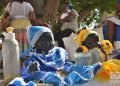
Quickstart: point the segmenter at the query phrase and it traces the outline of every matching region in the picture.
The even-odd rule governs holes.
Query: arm
[[[68,16],[67,16],[62,20],[66,22],[71,22],[72,21],[76,18],[78,17],[78,13],[73,9],[68,13]]]
[[[38,66],[40,66],[38,62],[36,61],[31,61],[33,60],[28,58],[24,63],[22,68],[21,73],[22,78],[26,81],[30,81],[37,80],[39,81],[40,80],[42,76],[41,75],[40,67]]]
[[[29,11],[29,15],[28,16],[30,21],[32,25],[35,25],[36,23],[36,16],[33,8],[31,4],[29,3],[28,2]]]
[[[35,25],[36,23],[36,17],[34,11],[30,11],[29,14],[29,19],[32,25]]]

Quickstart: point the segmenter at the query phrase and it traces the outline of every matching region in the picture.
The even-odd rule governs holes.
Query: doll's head
[[[49,28],[41,26],[32,26],[28,27],[27,31],[28,41],[32,47],[34,49],[39,53],[43,53],[47,54],[54,46],[54,40],[52,32]]]
[[[90,33],[82,43],[82,45],[86,46],[88,49],[92,49],[98,46],[99,39],[98,35],[97,35],[93,33],[91,33],[91,35]]]
[[[49,32],[44,32],[38,39],[36,43],[35,42],[35,47],[38,51],[39,52],[43,53],[41,52],[45,53],[49,53],[47,52],[52,49],[54,46],[54,42],[53,44],[52,38]]]
[[[82,46],[86,47],[88,50],[91,49],[98,47],[98,46],[100,39],[99,34],[96,32],[91,30],[85,29],[84,29],[80,31],[78,35],[78,36],[75,37],[75,40],[77,44],[81,47]],[[83,51],[84,51],[84,50],[83,49]]]
[[[107,60],[107,56],[112,52],[113,48],[112,43],[108,40],[103,40],[102,39],[100,48],[102,52],[102,58],[104,61]]]

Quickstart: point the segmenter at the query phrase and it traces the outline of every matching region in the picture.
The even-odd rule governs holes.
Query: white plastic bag
[[[75,34],[72,33],[69,37],[67,37],[63,38],[64,43],[65,47],[66,51],[67,50],[69,57],[71,60],[71,61],[75,61],[74,54],[75,53],[77,48],[79,47],[75,42],[74,40]]]

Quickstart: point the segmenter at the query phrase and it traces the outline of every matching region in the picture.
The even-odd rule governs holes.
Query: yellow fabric
[[[85,29],[83,30],[81,30],[79,34],[74,38],[75,42],[79,45],[82,45],[82,43],[84,40],[83,39],[85,35],[86,34],[87,34],[89,30]]]
[[[89,35],[94,33],[94,34],[98,35],[99,39],[100,42],[100,37],[98,33],[94,31],[86,29],[82,29],[84,30],[81,30],[79,34],[74,38],[75,42],[80,46],[82,45],[82,43],[88,36]]]
[[[83,53],[88,52],[88,51],[87,47],[83,46],[79,46],[83,49]]]
[[[120,72],[120,60],[114,59],[109,60],[107,61],[102,63],[101,67],[97,72],[94,78],[96,80],[101,82],[105,82],[110,81],[110,74],[116,72]]]
[[[102,40],[101,44],[103,49],[104,50],[107,56],[108,56],[111,51],[112,53],[113,48],[112,43],[108,40]],[[105,60],[105,54],[103,52],[102,55],[102,59]]]
[[[23,28],[23,29],[27,27],[27,26],[31,26],[31,24],[29,20],[27,19],[14,19],[16,20],[12,20],[10,23],[10,26],[14,28],[15,29],[19,29]]]

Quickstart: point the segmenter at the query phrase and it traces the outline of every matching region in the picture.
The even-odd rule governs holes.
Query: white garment
[[[119,20],[117,16],[114,16],[107,19],[108,20],[109,20],[116,24],[116,25],[120,25],[120,18]]]
[[[103,24],[107,24],[106,23],[108,20],[111,21],[117,25],[120,25],[120,19],[119,19],[117,15],[116,17],[116,14],[114,12],[110,14],[111,13],[104,12],[102,19]]]
[[[78,21],[77,20],[79,15],[78,14],[73,8],[72,10],[75,14],[76,15],[74,19],[72,20],[74,21],[68,22],[64,22],[61,28],[62,31],[68,28],[73,30],[76,31],[78,30]],[[63,15],[66,15],[67,17],[67,13],[62,13],[64,14],[60,16],[63,17]]]
[[[30,3],[26,2],[21,3],[16,1],[8,3],[5,10],[9,12],[10,16],[13,18],[26,18],[30,15],[29,14],[30,11],[34,11],[32,5]]]

